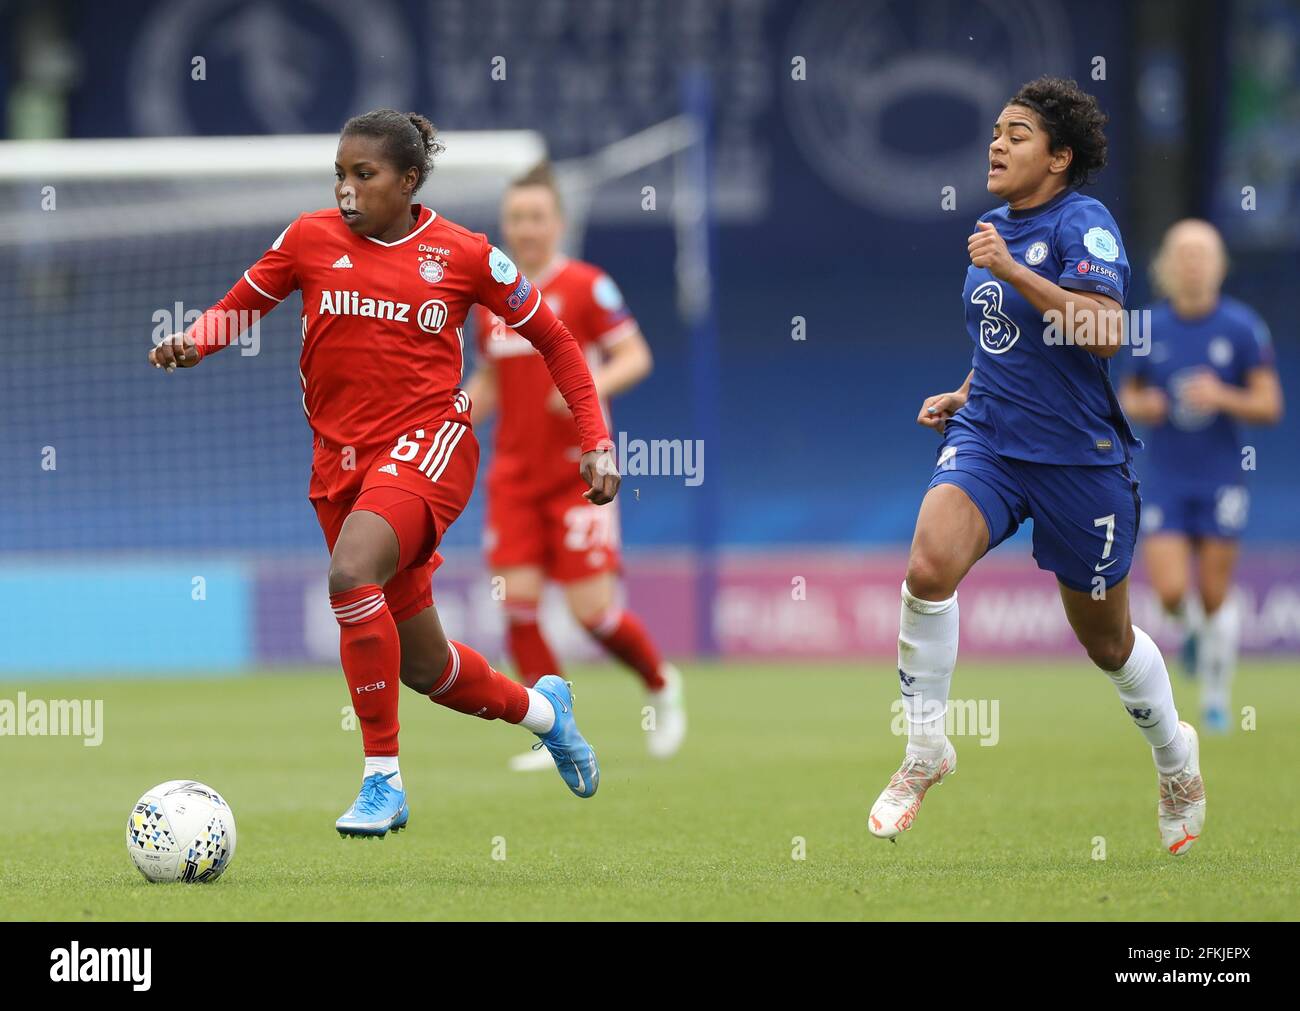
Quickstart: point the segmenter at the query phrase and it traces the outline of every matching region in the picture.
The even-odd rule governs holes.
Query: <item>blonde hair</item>
[[[1219,256],[1220,270],[1217,286],[1220,287],[1229,270],[1229,259],[1226,246],[1217,228],[1207,220],[1196,218],[1185,218],[1174,223],[1165,232],[1149,267],[1149,276],[1154,292],[1163,297],[1169,297],[1172,290],[1167,278],[1166,265],[1172,239],[1176,232],[1189,226],[1198,228],[1212,236]]]

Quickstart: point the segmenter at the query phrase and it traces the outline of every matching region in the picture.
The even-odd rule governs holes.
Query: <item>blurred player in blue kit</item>
[[[1242,424],[1271,425],[1282,419],[1283,399],[1267,326],[1249,307],[1220,292],[1229,265],[1221,237],[1210,223],[1189,218],[1168,229],[1153,265],[1154,282],[1166,299],[1152,310],[1149,354],[1135,356],[1122,388],[1122,407],[1136,422],[1150,427],[1141,467],[1144,499],[1141,523],[1147,572],[1162,604],[1184,632],[1184,666],[1201,681],[1203,726],[1214,733],[1228,730],[1231,683],[1237,657],[1241,620],[1239,604],[1231,592],[1240,539],[1250,509],[1246,477],[1255,462],[1243,451]],[[1196,590],[1189,592],[1195,562]]]

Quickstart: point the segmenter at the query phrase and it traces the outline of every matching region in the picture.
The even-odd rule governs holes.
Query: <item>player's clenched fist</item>
[[[590,486],[589,490],[584,493],[584,497],[594,504],[601,505],[609,503],[615,498],[621,482],[621,477],[618,471],[613,453],[609,450],[602,449],[584,453],[580,462],[580,473]]]
[[[196,365],[200,359],[194,339],[183,332],[167,336],[149,352],[149,362],[157,368],[162,368],[171,373],[176,367],[187,368]]]
[[[929,397],[924,402],[917,418],[917,423],[925,427],[930,428],[942,434],[946,423],[966,402],[966,396],[960,392],[949,392]]]
[[[977,231],[968,237],[968,251],[972,265],[978,268],[986,268],[996,277],[1002,280],[1008,280],[1016,265],[1009,252],[1005,242],[990,222],[977,222]]]
[[[1179,387],[1178,398],[1195,411],[1206,413],[1215,413],[1221,410],[1227,393],[1227,387],[1210,368],[1201,368],[1196,371]]]

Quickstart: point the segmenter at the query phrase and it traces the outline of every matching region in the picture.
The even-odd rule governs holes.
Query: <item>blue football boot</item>
[[[409,819],[409,810],[405,791],[394,788],[387,781],[398,773],[376,773],[365,777],[356,801],[336,822],[336,828],[341,836],[372,837],[384,837],[390,830],[396,832],[405,827]]]
[[[1222,708],[1217,706],[1209,706],[1204,709],[1203,716],[1203,724],[1207,733],[1214,735],[1223,735],[1229,733],[1229,725],[1226,711]]]
[[[596,793],[599,781],[599,770],[595,752],[578,731],[573,714],[573,697],[569,684],[557,675],[546,675],[537,681],[533,688],[550,701],[555,711],[554,727],[547,734],[538,734],[541,743],[550,753],[560,774],[571,791],[580,798],[589,798]]]

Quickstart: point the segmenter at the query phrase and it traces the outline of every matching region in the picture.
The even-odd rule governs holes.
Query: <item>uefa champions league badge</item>
[[[444,263],[441,257],[434,255],[420,256],[418,269],[420,277],[428,283],[435,284],[441,281],[445,275]]]
[[[1084,234],[1083,241],[1086,249],[1094,256],[1108,262],[1113,262],[1118,259],[1119,253],[1118,242],[1112,233],[1103,227],[1092,227]]]
[[[1046,258],[1048,251],[1048,247],[1045,241],[1036,241],[1029,246],[1025,254],[1025,261],[1027,265],[1034,266],[1041,264]]]
[[[624,302],[621,292],[613,280],[607,275],[602,274],[593,284],[592,293],[594,299],[601,308],[611,312],[619,309],[623,306]]]

